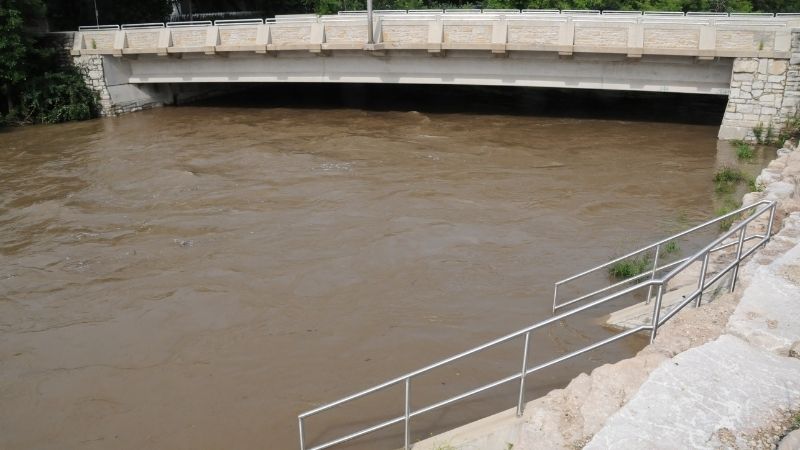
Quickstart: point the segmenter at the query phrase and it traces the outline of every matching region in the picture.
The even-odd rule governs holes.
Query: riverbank
[[[771,448],[797,425],[800,407],[800,320],[800,205],[797,192],[800,179],[800,152],[787,145],[755,181],[762,189],[744,196],[743,203],[747,205],[765,199],[778,201],[776,229],[781,230],[743,266],[737,291],[719,297],[697,309],[688,308],[660,328],[657,340],[632,358],[599,367],[588,374],[580,374],[567,386],[528,403],[521,419],[510,410],[417,443],[414,450],[445,448],[461,449],[606,448]]]

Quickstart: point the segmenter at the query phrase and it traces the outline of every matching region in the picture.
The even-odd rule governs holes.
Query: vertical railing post
[[[746,230],[747,226],[746,225],[742,227],[739,237],[737,245],[736,256],[736,263],[733,268],[732,275],[729,292],[734,292],[738,275],[739,267],[741,259],[745,237]]]
[[[529,347],[530,336],[530,332],[526,332],[524,339],[524,346],[522,362],[522,368],[521,368],[519,393],[517,409],[517,417],[521,417],[524,410],[524,398],[525,382],[527,367],[527,362]]]
[[[699,307],[701,305],[706,273],[708,266],[709,259],[710,255],[710,250],[705,253],[701,267],[701,272],[699,277],[698,286],[699,292],[697,298],[695,302],[695,307]]]
[[[769,240],[771,236],[771,234],[774,218],[777,203],[773,203],[772,207],[771,207],[768,221],[767,230],[765,236],[765,242]]]
[[[652,344],[654,341],[657,334],[660,313],[663,293],[664,284],[663,282],[658,285],[652,318],[650,342]]]
[[[367,0],[367,35],[368,33],[367,40],[367,44],[374,44],[373,29],[373,4],[372,0]]]
[[[655,279],[657,266],[659,255],[661,245],[657,245],[656,247],[654,259],[652,272],[651,277],[651,281]],[[645,304],[649,304],[651,299],[652,291],[652,284],[648,288],[647,296]]]
[[[554,284],[553,307],[551,312],[555,313],[557,301],[558,289],[559,284],[558,282]]]
[[[302,417],[298,417],[299,434],[300,442],[300,450],[305,450],[304,439],[304,434],[303,419]]]
[[[410,429],[409,425],[410,419],[410,378],[405,378],[405,391],[404,402],[405,406],[404,411],[404,450],[409,450],[410,446]]]

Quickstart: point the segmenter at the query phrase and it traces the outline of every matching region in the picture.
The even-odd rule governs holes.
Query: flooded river
[[[259,92],[231,101],[153,110],[120,117],[51,126],[37,126],[0,131],[0,447],[7,449],[216,449],[297,448],[296,414],[550,316],[552,282],[714,215],[713,171],[732,151],[715,139],[723,101],[677,100],[667,121],[655,122],[653,101],[605,100],[588,116],[558,105],[579,97],[548,97],[549,107],[528,107],[513,94],[499,99],[483,93],[469,100],[452,91],[422,105],[402,93],[376,109],[377,94],[362,89],[318,101],[295,101],[285,91]],[[519,344],[421,379],[412,397],[416,408],[519,370]],[[515,404],[514,387],[414,420],[414,440]],[[402,413],[401,391],[391,391],[385,399],[309,421],[310,443],[370,420]],[[636,338],[530,378],[528,396],[541,395],[583,370],[632,355],[644,342]],[[609,334],[590,320],[532,337],[532,360],[561,352]],[[396,448],[401,442],[397,428],[389,438],[362,442],[360,448]]]

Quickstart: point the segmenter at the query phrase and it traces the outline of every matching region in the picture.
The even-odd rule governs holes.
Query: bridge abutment
[[[787,121],[796,114],[800,100],[800,31],[792,32],[791,59],[739,57],[734,59],[728,104],[726,108],[718,135],[719,139],[743,139],[749,141],[756,141],[767,138],[768,133],[776,137]]]

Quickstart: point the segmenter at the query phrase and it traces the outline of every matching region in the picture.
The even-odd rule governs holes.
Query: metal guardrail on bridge
[[[427,9],[425,10],[376,10],[372,13],[377,16],[397,16],[420,15],[445,16],[453,18],[473,16],[564,16],[568,17],[583,16],[628,17],[672,19],[731,19],[743,21],[774,18],[786,20],[800,17],[800,13],[750,13],[680,12],[645,11],[585,10],[527,9],[520,10],[510,9]],[[272,18],[201,20],[143,24],[125,24],[123,28],[163,26],[205,26],[229,24],[236,22],[244,23],[253,20],[262,23],[319,21],[335,17],[363,18],[367,16],[367,11],[341,11],[336,15],[299,14],[293,15],[278,15]],[[93,25],[79,27],[79,31],[120,29],[120,25]],[[201,17],[200,13],[194,16]]]
[[[723,234],[691,256],[659,267],[654,263],[654,269],[642,276],[651,278],[632,285],[639,277],[615,285],[619,290],[525,328],[356,393],[305,412],[298,416],[300,450],[322,450],[372,433],[402,422],[404,429],[404,450],[411,447],[410,420],[415,417],[513,381],[519,381],[519,391],[516,409],[518,416],[522,415],[525,402],[525,382],[527,376],[642,331],[650,331],[650,342],[656,338],[658,328],[691,302],[698,306],[705,291],[729,272],[733,271],[728,290],[734,291],[740,263],[768,241],[771,235],[776,208],[776,202],[764,200],[729,213],[632,253],[625,257],[659,247],[665,243],[706,227],[749,214]],[[531,333],[536,330],[561,321],[569,317],[645,288],[649,289],[647,301],[653,288],[656,292],[650,324],[629,329],[574,351],[563,354],[551,360],[529,367],[528,359]],[[517,338],[522,338],[521,370],[508,376],[441,401],[413,410],[410,403],[412,379],[440,367]],[[311,447],[306,446],[305,419],[401,383],[404,388],[404,414]],[[662,315],[661,310],[662,299],[667,289],[667,283],[697,261],[702,261],[702,268],[698,276],[697,287]],[[706,274],[711,254],[735,246],[734,259],[709,278]],[[759,219],[766,219],[766,230],[747,236],[747,227]],[[557,283],[556,286],[608,267],[607,263]],[[554,303],[554,310],[588,299],[584,297],[559,304]],[[655,274],[668,268],[672,269],[660,278],[655,278]],[[745,250],[745,243],[751,240],[757,240],[756,244]]]

